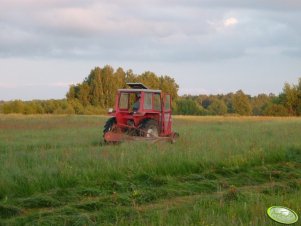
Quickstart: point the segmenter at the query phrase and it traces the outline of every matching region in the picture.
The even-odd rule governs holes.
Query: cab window
[[[171,106],[170,105],[170,95],[166,95],[165,98],[165,104],[164,102],[165,107],[165,111],[169,111]]]
[[[161,99],[160,94],[154,94],[154,110],[159,111],[161,111]]]
[[[149,110],[153,109],[152,108],[152,93],[144,93],[144,109]]]
[[[119,101],[119,108],[122,109],[128,109],[129,105],[128,107],[129,101],[129,97],[128,93],[121,93]]]

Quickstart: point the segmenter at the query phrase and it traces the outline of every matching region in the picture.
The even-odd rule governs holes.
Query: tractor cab
[[[154,138],[171,136],[172,132],[171,105],[171,98],[169,94],[164,94],[159,90],[149,89],[141,83],[126,83],[131,89],[118,89],[115,101],[115,110],[109,113],[113,117],[107,121],[104,130],[104,137],[105,141],[116,140],[117,135],[119,138],[121,134],[125,135],[122,137],[129,136]]]

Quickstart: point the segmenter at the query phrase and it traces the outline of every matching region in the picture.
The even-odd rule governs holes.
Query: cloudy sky
[[[108,64],[116,68],[120,66],[126,70],[131,69],[136,73],[152,71],[159,75],[168,75],[174,77],[180,86],[180,94],[211,94],[233,92],[242,89],[247,93],[253,95],[260,93],[280,93],[285,82],[296,83],[301,74],[301,0],[144,0],[0,0],[0,100],[21,99],[25,100],[34,99],[64,98],[70,84],[81,82],[95,66],[103,66]]]

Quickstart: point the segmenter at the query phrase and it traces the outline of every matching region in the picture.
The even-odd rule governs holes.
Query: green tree
[[[225,115],[227,112],[227,107],[225,103],[224,102],[224,101],[217,99],[213,100],[213,101],[208,108],[209,114],[218,115]]]
[[[126,75],[125,79],[126,83],[133,82],[131,83],[138,82],[137,79],[137,74],[136,76],[130,68],[126,73]]]
[[[80,88],[79,95],[79,99],[83,106],[87,106],[89,103],[89,97],[90,89],[89,85],[85,82],[79,86]]]
[[[172,78],[168,76],[160,76],[159,79],[159,85],[158,89],[162,90],[165,93],[167,93],[171,95],[172,99],[173,100],[176,100],[178,96],[178,91],[179,87],[175,80]]]
[[[114,84],[115,84],[114,90],[116,90],[120,88],[126,88],[126,74],[122,68],[120,67],[119,67],[114,74],[114,77],[116,81]]]
[[[149,88],[154,89],[158,89],[160,86],[160,81],[158,77],[155,73],[148,71],[143,73],[137,77],[138,81],[142,83],[148,87]]]
[[[281,99],[281,104],[283,104],[287,109],[289,113],[289,115],[295,115],[300,116],[301,114],[301,78],[298,79],[298,84],[294,85],[294,84],[291,85],[287,83],[286,82],[283,89],[283,93],[279,95],[280,101]]]
[[[227,107],[227,112],[229,113],[233,113],[235,112],[233,104],[233,98],[234,94],[232,93],[233,92],[229,93],[225,95],[223,95],[222,99],[226,105]]]
[[[266,106],[266,107],[263,111],[263,115],[270,116],[288,116],[289,114],[288,110],[283,105],[277,104],[273,104],[271,103]]]
[[[186,99],[182,98],[176,101],[177,108],[177,112],[175,113],[182,115],[201,115],[203,111],[202,111],[203,109],[194,101],[190,99]]]
[[[25,104],[20,100],[14,100],[16,101],[11,101],[4,104],[3,103],[2,110],[4,114],[15,113],[22,113],[24,112]]]
[[[206,95],[198,95],[196,98],[196,102],[201,106],[206,109],[209,107],[212,102],[211,98]]]
[[[67,99],[75,99],[76,97],[76,86],[75,85],[71,85],[69,88],[69,90],[66,95]]]
[[[95,68],[95,69],[91,71],[89,77],[88,75],[87,83],[89,84],[90,88],[89,99],[89,103],[95,106],[105,107],[104,106],[104,96],[102,80],[101,78],[102,74],[102,69],[98,67]]]
[[[114,83],[115,83],[113,75],[114,71],[114,70],[111,66],[107,65],[102,69],[101,77],[102,83],[102,88],[104,96],[103,96],[104,108],[113,107],[114,103],[114,97],[116,92]]]
[[[297,115],[298,109],[298,90],[297,86],[288,84],[289,83],[285,83],[283,90],[284,98],[284,104],[288,111],[290,115]]]
[[[265,94],[260,94],[252,98],[251,102],[252,108],[252,114],[258,116],[263,115],[264,113],[265,108],[270,102],[271,104],[272,98]]]
[[[233,96],[233,106],[234,112],[240,115],[250,115],[252,111],[251,106],[249,99],[250,98],[246,95],[244,93],[242,90],[238,90]]]
[[[69,100],[68,102],[72,108],[74,110],[75,114],[83,114],[84,112],[84,108],[83,106],[78,99],[73,99],[75,100]]]
[[[68,101],[77,99],[85,107],[89,106],[87,105],[97,106],[103,109],[110,107],[114,107],[115,97],[118,88],[126,88],[126,82],[141,82],[150,88],[156,89],[160,89],[164,92],[170,94],[173,100],[173,106],[175,106],[175,101],[177,97],[178,88],[179,88],[174,79],[168,76],[163,76],[159,77],[154,73],[149,71],[145,72],[140,75],[135,75],[131,69],[126,72],[120,67],[115,71],[111,66],[107,65],[102,68],[98,67],[94,68],[82,83],[75,85],[71,85],[66,95]],[[90,113],[92,108],[91,107],[89,111]]]

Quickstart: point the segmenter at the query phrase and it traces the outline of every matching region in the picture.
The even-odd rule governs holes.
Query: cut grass
[[[139,142],[111,146],[103,145],[100,139],[102,127],[106,118],[93,116],[0,116],[0,211],[0,224],[9,225],[173,225],[275,225],[265,214],[267,207],[274,205],[285,205],[300,213],[301,161],[301,119],[297,118],[213,117],[176,117],[174,129],[180,133],[179,141],[174,145],[166,143],[154,144]]]
[[[0,218],[9,218],[17,216],[21,214],[22,212],[20,208],[13,206],[0,205]]]

